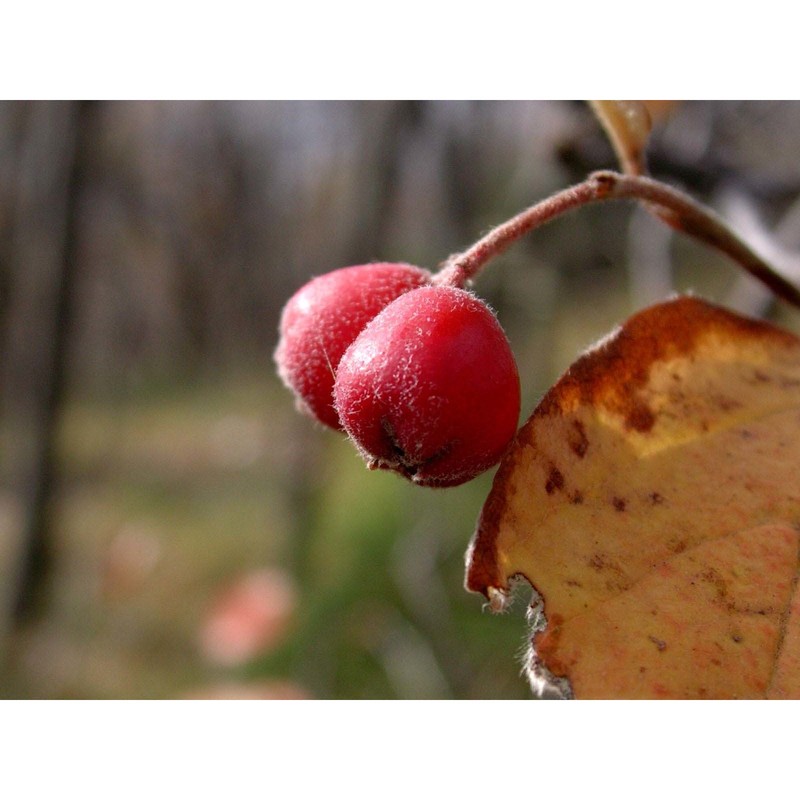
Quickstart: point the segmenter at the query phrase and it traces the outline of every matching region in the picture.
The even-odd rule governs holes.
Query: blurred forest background
[[[281,306],[309,277],[346,265],[391,259],[433,267],[527,205],[597,169],[615,166],[612,151],[587,105],[576,102],[297,102],[2,102],[0,112],[0,696],[7,698],[309,697],[316,698],[528,698],[518,659],[525,646],[524,595],[509,615],[492,618],[463,587],[463,557],[492,474],[453,490],[420,490],[393,475],[367,472],[347,441],[295,413],[292,398],[276,379],[272,358]],[[485,270],[476,288],[497,311],[517,354],[523,386],[523,418],[580,351],[638,308],[683,289],[800,331],[800,316],[771,299],[723,257],[679,236],[630,205],[606,204],[580,210],[527,237]],[[688,102],[663,106],[649,152],[652,172],[716,207],[765,255],[792,276],[800,275],[800,103]]]

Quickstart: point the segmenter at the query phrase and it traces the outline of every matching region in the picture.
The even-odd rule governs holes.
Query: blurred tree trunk
[[[364,180],[359,184],[358,201],[351,217],[351,226],[343,247],[345,264],[363,263],[372,260],[382,260],[392,223],[392,211],[403,163],[410,145],[423,124],[424,104],[419,101],[396,101],[376,103],[368,101],[359,104],[359,127],[362,137]]]
[[[15,208],[17,203],[16,192],[18,177],[20,146],[25,118],[25,107],[24,103],[4,102],[2,108],[5,126],[0,137],[0,218],[0,374],[4,371],[2,367],[7,361],[6,356],[9,346],[9,321],[13,278],[12,271],[13,236]],[[5,381],[0,379],[0,409],[5,405]]]
[[[441,175],[456,240],[466,244],[474,240],[480,227],[478,223],[483,189],[487,182],[487,177],[480,168],[485,162],[486,137],[481,128],[488,120],[486,104],[479,101],[470,101],[468,115],[469,127],[462,125],[444,140],[444,149]]]
[[[56,255],[53,261],[53,277],[48,306],[39,322],[46,332],[36,366],[39,378],[33,401],[34,422],[31,464],[23,501],[21,546],[11,601],[11,624],[14,629],[40,614],[44,606],[53,569],[52,531],[54,523],[54,498],[58,475],[57,439],[67,383],[67,363],[71,340],[76,277],[80,254],[80,207],[91,155],[95,142],[96,103],[77,102],[67,105],[62,146],[63,180],[51,188],[52,196],[42,199],[41,213],[22,223],[33,226],[28,235],[52,236],[53,229],[59,232],[52,240]]]

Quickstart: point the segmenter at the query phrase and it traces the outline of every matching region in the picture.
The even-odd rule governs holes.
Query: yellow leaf
[[[502,606],[515,576],[525,577],[535,588],[532,645],[526,667],[533,687],[580,698],[735,698],[800,697],[800,599],[797,588],[800,547],[800,339],[764,322],[745,319],[695,298],[682,297],[640,312],[573,364],[535,410],[501,464],[468,554],[467,587],[488,597],[494,607]]]
[[[668,115],[677,101],[619,100],[599,100],[588,102],[603,127],[615,151],[621,169],[627,174],[646,175],[645,150],[653,125]]]

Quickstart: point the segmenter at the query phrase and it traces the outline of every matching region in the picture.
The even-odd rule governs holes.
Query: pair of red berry
[[[296,395],[299,407],[326,425],[347,432],[370,468],[390,469],[421,485],[444,487],[466,482],[497,463],[516,431],[520,407],[520,385],[516,364],[505,334],[490,309],[471,292],[453,286],[437,285],[428,271],[403,263],[375,263],[339,269],[311,280],[288,301],[280,322],[280,340],[275,356],[281,378]]]

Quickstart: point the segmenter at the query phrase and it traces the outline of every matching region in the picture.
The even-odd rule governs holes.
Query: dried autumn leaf
[[[644,154],[648,139],[654,123],[667,115],[676,101],[610,100],[590,101],[590,105],[605,131],[614,149],[621,168],[627,173],[641,175],[646,173]]]
[[[738,316],[697,299],[683,297],[642,311],[578,360],[541,401],[502,462],[468,553],[467,585],[501,608],[515,576],[525,577],[535,589],[532,645],[526,668],[535,691],[580,698],[800,698],[800,594],[797,589],[800,530],[800,339],[776,327]]]

